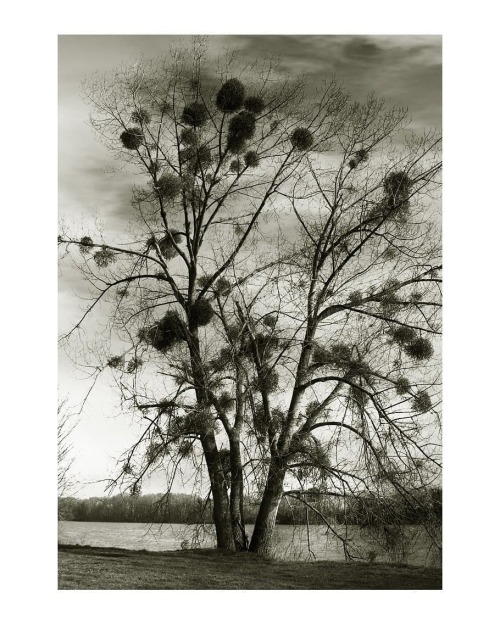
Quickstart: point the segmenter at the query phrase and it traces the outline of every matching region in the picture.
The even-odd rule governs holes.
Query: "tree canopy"
[[[273,62],[242,63],[233,55],[211,63],[203,45],[195,44],[189,54],[184,50],[163,59],[145,60],[88,81],[83,89],[92,108],[92,127],[115,159],[137,175],[131,196],[136,218],[112,240],[96,231],[79,235],[62,229],[58,244],[79,268],[92,298],[79,322],[61,340],[69,346],[90,315],[104,303],[109,341],[88,356],[96,376],[112,371],[124,407],[136,415],[143,427],[139,439],[124,454],[113,484],[137,494],[145,475],[161,467],[172,480],[177,471],[191,471],[199,494],[211,498],[218,547],[269,552],[277,512],[283,499],[293,498],[315,512],[317,498],[381,499],[395,493],[417,508],[422,500],[414,494],[440,484],[439,354],[441,265],[439,231],[440,139],[435,130],[413,135],[406,110],[390,108],[374,96],[355,103],[333,77],[312,97],[302,81],[284,77]],[[244,495],[259,503],[252,539],[245,532]],[[337,532],[325,516],[329,531]]]

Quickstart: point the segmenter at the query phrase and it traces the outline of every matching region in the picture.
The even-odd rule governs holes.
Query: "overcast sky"
[[[361,99],[371,92],[385,99],[388,104],[408,107],[415,130],[441,126],[441,38],[437,36],[245,36],[212,36],[209,41],[214,50],[225,47],[236,48],[251,57],[272,53],[280,54],[282,71],[297,75],[306,74],[312,84],[319,83],[326,76],[335,74],[355,99]],[[59,41],[59,215],[80,233],[82,225],[98,215],[108,233],[118,229],[125,218],[130,216],[128,209],[132,181],[124,175],[111,175],[105,171],[113,163],[104,148],[97,142],[87,122],[90,111],[81,96],[80,85],[85,76],[94,72],[111,70],[122,62],[137,60],[141,55],[152,56],[166,53],[170,45],[183,38],[163,36],[116,36],[60,36]],[[131,423],[123,418],[116,407],[117,398],[100,384],[94,390],[82,414],[73,439],[77,473],[81,483],[79,497],[104,494],[103,481],[116,464],[114,460],[133,439],[135,431]],[[59,280],[59,325],[61,333],[68,330],[77,317],[80,304],[75,295],[84,293],[84,286],[78,280],[78,276],[64,267]],[[60,359],[59,387],[61,396],[69,395],[69,405],[77,405],[88,389],[88,381],[82,380],[63,354]],[[159,492],[162,481],[156,480],[144,488],[145,492]]]

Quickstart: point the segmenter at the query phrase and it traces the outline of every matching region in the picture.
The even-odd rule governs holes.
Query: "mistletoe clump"
[[[99,268],[104,268],[108,266],[113,262],[114,262],[116,258],[116,254],[105,246],[103,248],[95,253],[93,258]]]
[[[155,349],[161,352],[165,352],[185,339],[184,325],[176,311],[167,311],[163,318],[157,323],[141,334],[145,341]]]
[[[227,392],[225,391],[217,398],[220,409],[224,412],[231,410],[236,400]]]
[[[237,78],[232,78],[222,85],[216,97],[216,104],[220,111],[227,113],[233,113],[240,109],[244,103],[245,89],[244,85]]]
[[[330,349],[331,362],[341,368],[348,366],[351,362],[351,348],[347,345],[343,343],[333,343]]]
[[[149,164],[148,163],[147,168],[149,172],[153,178],[157,176],[161,169],[159,162],[155,160],[151,160]]]
[[[384,259],[391,260],[395,259],[398,255],[396,248],[390,245],[384,250],[384,251],[382,255]],[[375,217],[375,215],[372,211],[371,217]]]
[[[399,282],[395,279],[391,279],[386,282],[381,296],[380,297],[380,304],[383,314],[389,316],[393,316],[400,308],[402,304],[397,292],[400,286]]]
[[[132,373],[136,371],[141,367],[143,363],[142,359],[141,359],[137,357],[133,357],[127,364],[127,371],[128,373]]]
[[[311,148],[314,142],[313,137],[311,133],[308,129],[304,128],[297,128],[291,133],[290,140],[294,148],[300,151],[306,151]]]
[[[93,242],[92,238],[88,236],[85,236],[81,238],[79,245],[80,252],[83,254],[90,254],[90,248],[94,247],[93,246]]]
[[[213,317],[214,312],[209,301],[203,298],[200,298],[195,302],[191,308],[189,316],[192,324],[196,327],[200,327],[209,324]]]
[[[400,377],[396,380],[395,385],[395,390],[397,394],[397,395],[401,396],[410,393],[411,389],[411,385],[409,380],[404,377]]]
[[[312,359],[313,363],[318,364],[329,364],[331,361],[331,355],[328,349],[324,347],[319,345],[315,345],[312,355]]]
[[[184,439],[179,443],[178,448],[178,453],[181,458],[186,458],[188,457],[192,454],[193,450],[193,441],[190,439]]]
[[[213,424],[213,418],[209,410],[193,410],[186,414],[182,421],[181,430],[186,434],[201,434],[205,432],[207,428]]]
[[[253,151],[250,151],[245,154],[244,158],[245,162],[245,165],[250,168],[254,168],[258,166],[259,162],[259,158],[257,152]]]
[[[392,172],[386,176],[383,183],[384,191],[388,197],[400,198],[408,196],[413,183],[410,177],[404,172]]]
[[[212,159],[210,147],[206,146],[202,146],[198,148],[195,146],[190,146],[185,149],[180,151],[179,155],[181,164],[185,164],[190,172],[195,173],[200,168],[204,168],[210,165]]]
[[[404,172],[391,172],[384,180],[383,184],[385,195],[380,203],[379,208],[381,215],[392,217],[394,213],[403,223],[407,218],[410,204],[409,199],[410,190],[413,183],[409,176]]]
[[[431,343],[429,339],[422,337],[418,337],[404,346],[404,350],[407,355],[411,358],[416,361],[421,361],[428,360],[433,354],[433,348]]]
[[[428,412],[432,407],[432,403],[431,399],[429,395],[426,391],[419,391],[413,399],[412,404],[412,409],[417,412],[422,413]]]
[[[113,356],[108,360],[107,365],[111,368],[119,368],[123,367],[124,363],[124,356]]]
[[[180,141],[185,145],[189,146],[193,146],[197,144],[197,136],[195,131],[191,128],[185,128],[181,130],[180,137]]]
[[[266,366],[262,367],[258,376],[254,381],[254,387],[258,390],[264,393],[274,393],[278,389],[279,381],[279,374],[274,370]]]
[[[199,285],[202,289],[206,287],[211,283],[212,278],[213,277],[209,275],[205,275],[198,278],[198,283]]]
[[[265,439],[269,425],[269,420],[264,409],[263,405],[260,403],[256,403],[252,413],[252,424],[258,440],[261,444]]]
[[[182,120],[186,125],[191,126],[196,128],[203,126],[206,122],[208,118],[208,112],[204,104],[200,102],[194,102],[184,107],[182,115]]]
[[[181,192],[182,188],[182,183],[181,179],[177,176],[170,173],[166,173],[159,178],[157,182],[157,188],[158,192],[164,199],[169,200],[173,200]]]
[[[232,287],[231,282],[225,278],[221,277],[217,282],[214,288],[214,290],[218,295],[222,296],[226,296],[230,294]]]
[[[351,292],[348,297],[349,304],[356,306],[362,303],[363,298],[363,294],[361,291],[357,290],[352,292]]]
[[[130,150],[137,150],[143,142],[144,136],[140,128],[138,127],[131,127],[122,132],[120,136],[120,139],[124,147]]]
[[[246,110],[254,114],[255,115],[259,115],[264,110],[265,106],[263,99],[259,97],[253,96],[249,96],[251,97],[246,98],[244,102],[244,106]]]
[[[354,154],[350,160],[349,161],[349,167],[352,169],[356,168],[360,163],[365,162],[368,158],[368,151],[365,149],[361,149],[354,153]]]
[[[247,111],[243,111],[231,119],[228,130],[227,139],[227,146],[229,151],[233,153],[239,153],[244,147],[246,141],[252,138],[255,132],[256,122],[255,116],[251,113]]]
[[[175,230],[171,230],[169,235],[168,234],[157,243],[161,252],[167,259],[171,259],[175,257],[178,253],[175,247],[174,248],[174,243],[178,245],[181,242],[183,234]]]
[[[278,337],[271,335],[263,333],[259,333],[255,335],[255,345],[261,359],[272,354],[274,352],[279,348],[280,344]]]
[[[140,108],[132,113],[131,117],[131,121],[135,123],[144,124],[148,125],[151,121],[151,117],[148,111],[144,108]]]
[[[270,413],[267,414],[262,403],[256,403],[253,411],[252,418],[254,431],[257,437],[257,440],[261,443],[265,442],[266,435],[272,435],[281,429],[285,420],[285,414],[281,409],[277,408],[271,410]]]
[[[415,340],[418,336],[416,331],[414,328],[405,326],[399,326],[396,328],[391,329],[390,333],[392,340],[400,345],[405,345]]]
[[[305,464],[312,465],[318,469],[323,469],[331,467],[331,462],[327,448],[322,442],[312,435],[310,435],[306,438],[295,439],[292,443],[290,451],[296,458],[298,460],[302,459]]]
[[[277,315],[269,314],[266,315],[266,316],[261,319],[262,323],[266,326],[270,328],[274,328],[276,325],[278,320]]]
[[[422,292],[418,291],[415,291],[410,294],[410,302],[416,304],[422,301],[423,297],[424,297]]]
[[[312,356],[312,362],[321,365],[334,365],[340,368],[344,368],[352,364],[351,360],[351,349],[348,345],[341,343],[334,343],[328,348],[316,344]]]

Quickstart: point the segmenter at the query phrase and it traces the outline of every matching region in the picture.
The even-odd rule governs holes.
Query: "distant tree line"
[[[386,525],[414,525],[432,522],[440,524],[442,511],[442,494],[440,488],[435,488],[421,496],[415,493],[410,504],[407,498],[396,495],[382,499],[367,496],[347,497],[333,504],[331,499],[326,499],[312,489],[298,499],[284,498],[278,510],[277,523],[290,525],[321,524],[326,518],[330,523],[367,526]],[[102,522],[173,523],[195,524],[200,522],[211,523],[212,515],[212,501],[193,495],[172,493],[166,497],[160,494],[128,495],[117,495],[107,498],[94,497],[85,499],[71,497],[59,498],[58,505],[59,518],[63,520]],[[254,524],[257,516],[258,505],[245,500],[245,518],[249,524]]]

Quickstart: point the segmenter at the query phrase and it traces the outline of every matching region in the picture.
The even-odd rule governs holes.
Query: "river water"
[[[389,528],[377,530],[360,528],[356,526],[338,526],[334,528],[339,536],[335,536],[323,526],[310,526],[309,531],[306,526],[277,525],[275,531],[273,554],[277,558],[291,560],[345,560],[344,543],[342,539],[348,539],[348,548],[352,555],[378,562],[397,562],[417,565],[440,566],[440,554],[423,528],[419,526],[406,526],[403,532]],[[183,524],[155,524],[59,521],[58,538],[60,544],[74,544],[101,547],[112,547],[136,550],[165,551],[201,547],[215,547],[215,540],[212,526],[197,527]],[[247,526],[247,531],[250,536],[253,526]]]

